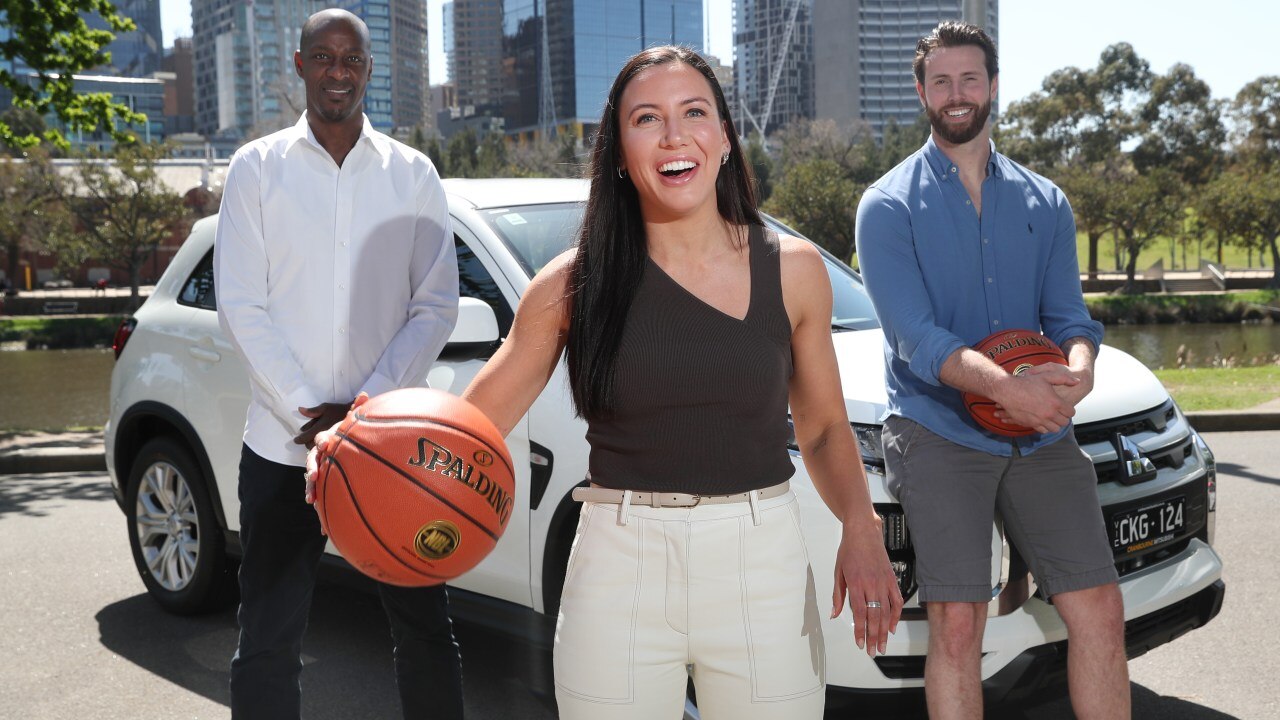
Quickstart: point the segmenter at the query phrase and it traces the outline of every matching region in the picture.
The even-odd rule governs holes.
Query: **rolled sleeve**
[[[867,189],[859,205],[856,223],[856,247],[863,278],[892,352],[921,380],[935,386],[942,386],[940,375],[942,366],[950,355],[966,345],[958,336],[937,324],[915,251],[910,216],[908,209],[876,187]]]
[[[1041,309],[1041,323],[1044,334],[1060,346],[1077,337],[1086,339],[1093,343],[1095,350],[1099,348],[1104,334],[1103,325],[1092,319],[1084,302],[1081,290],[1076,228],[1072,211],[1066,198],[1059,191],[1056,195],[1058,206],[1057,219],[1050,258],[1046,269]]]

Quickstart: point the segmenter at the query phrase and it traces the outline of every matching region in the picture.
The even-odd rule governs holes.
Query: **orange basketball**
[[[381,582],[403,586],[437,585],[464,574],[489,554],[504,531],[515,504],[514,474],[509,452],[495,425],[479,410],[461,398],[439,390],[414,388],[396,390],[374,397],[348,414],[319,461],[315,505],[323,528],[343,557],[360,571]]]
[[[1026,330],[1008,330],[989,335],[974,346],[974,350],[985,355],[1012,374],[1019,374],[1027,368],[1049,362],[1067,364],[1065,356],[1059,347],[1052,341],[1038,332]],[[994,415],[997,406],[995,402],[983,396],[966,392],[963,396],[963,401],[971,416],[985,429],[996,434],[1009,437],[1019,437],[1036,433],[1035,429],[998,420]]]

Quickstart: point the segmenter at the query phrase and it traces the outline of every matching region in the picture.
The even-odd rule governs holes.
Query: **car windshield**
[[[508,247],[531,277],[571,245],[581,221],[584,206],[580,203],[558,203],[496,208],[479,212],[490,228]],[[833,289],[833,313],[831,323],[834,331],[876,328],[879,324],[860,277],[847,265],[823,250],[823,256]],[[766,224],[777,231],[801,237],[800,233],[765,215]]]

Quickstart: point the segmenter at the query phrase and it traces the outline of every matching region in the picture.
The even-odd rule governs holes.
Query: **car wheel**
[[[136,457],[127,487],[125,507],[131,550],[138,571],[149,593],[168,611],[179,614],[199,613],[224,605],[234,596],[235,578],[228,565],[223,541],[203,475],[185,447],[167,436],[148,441]]]

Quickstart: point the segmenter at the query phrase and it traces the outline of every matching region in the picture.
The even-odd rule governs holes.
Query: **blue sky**
[[[1065,66],[1092,67],[1105,47],[1125,40],[1160,73],[1178,61],[1188,64],[1208,83],[1215,97],[1232,98],[1242,85],[1262,75],[1280,75],[1280,56],[1268,47],[1274,44],[1274,29],[1280,26],[1280,2],[1273,0],[1070,0],[1065,2],[1045,0],[1000,0],[1001,105],[1005,105],[1036,90],[1046,75]],[[728,60],[732,55],[731,0],[704,0],[709,15],[710,51]],[[174,36],[190,36],[190,0],[161,0],[166,47]],[[442,0],[428,0],[431,82],[443,81],[444,62],[439,33]],[[904,67],[904,82],[911,80]]]

